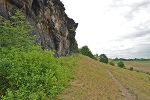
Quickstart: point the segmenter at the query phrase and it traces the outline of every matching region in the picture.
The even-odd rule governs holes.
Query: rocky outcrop
[[[30,22],[35,28],[33,34],[36,34],[38,43],[40,44],[43,49],[47,49],[52,50],[56,53],[56,56],[63,56],[68,55],[74,52],[77,52],[77,44],[75,38],[75,31],[78,25],[78,24],[74,22],[74,20],[70,18],[66,15],[64,6],[60,0],[0,0],[0,16],[6,18],[4,19],[9,19],[12,14],[14,13],[14,11],[18,9],[22,11],[26,18],[26,20]]]

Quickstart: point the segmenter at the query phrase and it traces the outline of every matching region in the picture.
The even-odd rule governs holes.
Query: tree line
[[[100,61],[101,62],[107,64],[109,63],[110,65],[115,66],[114,62],[112,61],[117,61],[115,60],[119,61],[117,64],[118,66],[122,68],[125,67],[125,66],[122,59],[118,59],[118,58],[114,60],[110,61],[109,60],[107,56],[105,55],[107,54],[100,54],[100,55],[99,57],[97,53],[96,55],[92,54],[92,53],[88,46],[83,46],[83,47],[79,49],[79,52],[84,55],[96,60]]]

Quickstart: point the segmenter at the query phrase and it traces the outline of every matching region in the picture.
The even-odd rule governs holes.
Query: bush
[[[11,96],[15,97],[17,99],[25,99],[23,100],[30,99],[40,99],[48,97],[50,98],[54,98],[64,87],[72,77],[72,69],[70,69],[64,65],[60,64],[60,61],[57,61],[60,59],[54,59],[53,54],[52,52],[48,51],[35,51],[37,50],[26,53],[24,52],[15,52],[15,54],[13,54],[13,59],[10,57],[6,60],[11,62],[10,67],[6,62],[5,67],[5,73],[3,73],[1,71],[1,75],[3,75],[5,74],[5,77],[8,81],[9,86],[7,89],[6,97],[5,95],[3,98],[4,99],[8,98],[7,99]],[[13,98],[10,99],[13,100]]]
[[[108,63],[111,65],[114,66],[115,65],[112,61]]]
[[[89,46],[84,46],[80,49],[79,50],[81,54],[82,52],[82,54],[91,58],[97,60],[97,59],[92,53],[88,47]]]
[[[101,54],[100,57],[100,62],[102,62],[108,64],[108,59],[106,55],[105,54]]]
[[[35,46],[34,43],[35,42],[33,38],[29,35],[30,29],[30,25],[23,21],[23,19],[19,20],[21,15],[20,14],[22,13],[15,12],[18,14],[11,18],[13,18],[17,19],[13,21],[9,21],[10,26],[9,24],[8,26],[5,20],[2,26],[2,23],[0,27],[2,29],[0,35],[0,71],[0,99],[5,100],[41,100],[52,99],[56,97],[65,86],[72,77],[73,79],[73,68],[75,65],[75,56],[64,58],[55,59],[53,56],[53,52],[45,50],[43,51],[39,46]],[[15,41],[13,44],[13,40]]]
[[[133,67],[130,67],[129,70],[133,71]]]
[[[120,61],[116,64],[118,64],[118,67],[122,68],[125,67],[124,63],[121,61]]]

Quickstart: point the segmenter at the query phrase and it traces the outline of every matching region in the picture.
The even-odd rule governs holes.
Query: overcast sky
[[[76,31],[76,39],[78,43],[78,46],[81,47],[85,45],[87,45],[93,53],[94,54],[100,54],[104,53],[105,54],[110,58],[116,58],[114,57],[123,58],[150,58],[150,0],[61,0],[65,6],[67,15],[75,20],[75,22],[79,23],[78,27]]]

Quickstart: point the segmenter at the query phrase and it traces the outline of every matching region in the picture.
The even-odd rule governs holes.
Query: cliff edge
[[[65,12],[65,9],[63,3],[59,0],[0,0],[0,17],[2,17],[6,19],[10,19],[10,16],[14,14],[15,10],[20,9],[26,18],[26,20],[30,22],[35,28],[33,34],[35,34],[37,37],[37,42],[41,45],[42,49],[47,49],[52,50],[55,52],[55,56],[62,56],[69,55],[72,53],[77,52],[77,47],[78,49],[77,43],[75,39],[76,32],[75,31],[78,25],[79,24],[75,23],[73,19],[69,18]]]

